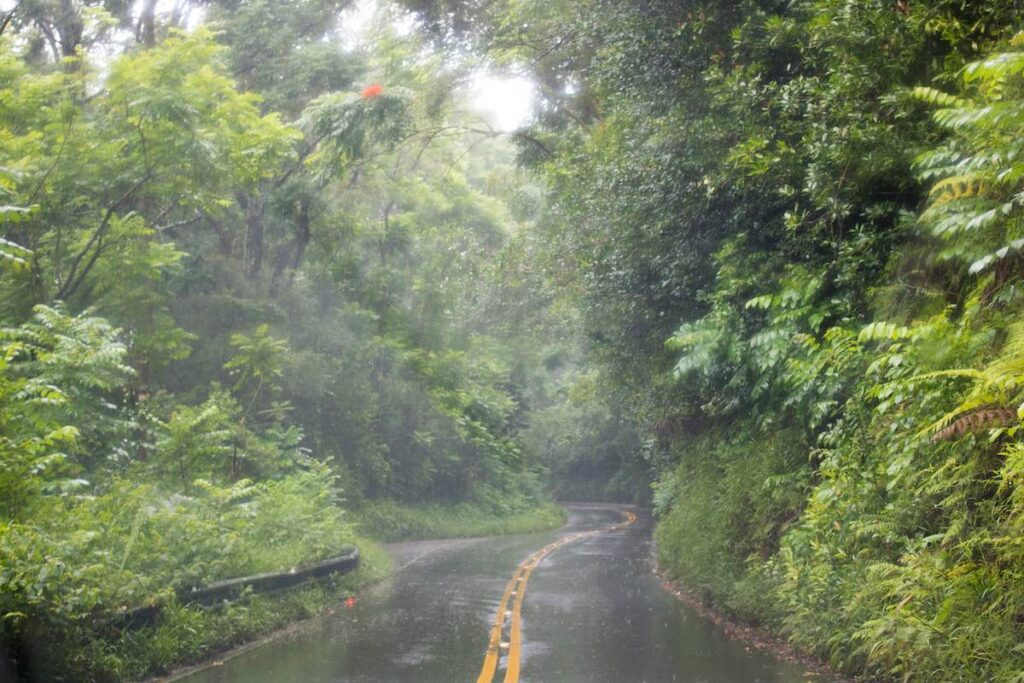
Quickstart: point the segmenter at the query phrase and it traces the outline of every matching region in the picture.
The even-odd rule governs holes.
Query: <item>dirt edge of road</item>
[[[333,615],[338,611],[338,607],[328,607],[320,613],[294,622],[249,641],[210,653],[210,657],[200,662],[176,667],[167,673],[141,680],[141,683],[174,683],[206,669],[215,668],[236,657],[308,628],[315,623]]]
[[[743,623],[731,618],[721,611],[704,603],[694,591],[678,581],[670,580],[665,572],[652,557],[655,573],[659,578],[664,589],[703,618],[720,627],[728,638],[741,642],[747,649],[765,652],[782,661],[793,663],[803,668],[807,680],[824,683],[853,683],[854,679],[842,675],[834,671],[829,664],[813,656],[800,651],[787,641],[765,628]]]

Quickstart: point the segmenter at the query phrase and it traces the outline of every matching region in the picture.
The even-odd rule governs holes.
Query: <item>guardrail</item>
[[[309,565],[294,568],[284,572],[272,572],[220,581],[204,586],[178,589],[175,594],[179,602],[186,605],[199,605],[209,607],[231,602],[247,591],[257,594],[266,594],[290,588],[335,574],[346,574],[359,566],[359,552],[357,548],[353,548],[347,553]],[[158,604],[133,609],[107,622],[108,626],[121,630],[139,628],[155,623],[164,605]]]

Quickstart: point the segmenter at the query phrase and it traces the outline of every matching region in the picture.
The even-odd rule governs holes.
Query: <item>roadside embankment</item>
[[[721,628],[728,638],[741,642],[749,650],[759,650],[770,654],[780,660],[797,664],[803,668],[808,681],[817,681],[827,683],[849,683],[853,680],[836,672],[825,662],[799,650],[779,635],[766,627],[747,623],[701,599],[699,594],[685,585],[682,581],[670,579],[664,569],[658,567],[657,572],[662,581],[663,588],[703,618]]]

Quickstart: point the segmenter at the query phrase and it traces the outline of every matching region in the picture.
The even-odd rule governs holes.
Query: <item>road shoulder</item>
[[[743,623],[731,618],[723,612],[705,604],[696,593],[680,582],[669,579],[665,571],[658,567],[652,555],[651,561],[664,589],[704,619],[718,626],[728,638],[741,642],[749,651],[759,651],[769,654],[779,660],[795,664],[803,668],[807,679],[823,683],[853,683],[854,679],[842,675],[834,671],[826,662],[800,651],[787,641],[765,628]]]

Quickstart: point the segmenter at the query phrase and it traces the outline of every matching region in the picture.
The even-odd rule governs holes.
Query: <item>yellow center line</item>
[[[583,538],[597,534],[622,529],[636,522],[637,518],[636,513],[625,511],[625,522],[610,527],[579,533],[564,537],[548,545],[531,555],[518,566],[499,603],[497,614],[491,629],[489,642],[482,669],[476,683],[491,683],[497,670],[500,657],[501,639],[510,600],[514,597],[511,615],[509,650],[505,670],[504,683],[519,683],[520,657],[522,643],[521,622],[521,612],[528,580],[534,569],[545,557],[563,546]]]
[[[478,683],[490,683],[497,668],[500,650],[500,643],[506,611],[513,592],[522,571],[522,565],[520,565],[508,584],[500,601],[497,613],[491,632],[483,667],[478,678]]]

